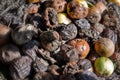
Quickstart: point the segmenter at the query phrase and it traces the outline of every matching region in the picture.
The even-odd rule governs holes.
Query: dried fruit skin
[[[88,6],[85,0],[74,0],[70,1],[67,5],[67,12],[70,17],[70,18],[74,19],[78,19],[86,17],[88,13]]]
[[[59,29],[60,36],[61,36],[63,40],[67,41],[73,39],[77,36],[77,27],[73,24],[72,23],[61,27],[60,31]]]
[[[110,58],[113,62],[114,63],[116,68],[115,67],[115,72],[118,74],[120,74],[120,53],[114,53]]]
[[[36,73],[33,80],[54,80],[53,76],[49,73],[47,72],[38,72],[40,73]]]
[[[46,31],[42,33],[41,32],[40,39],[41,43],[43,48],[44,48],[49,51],[51,51],[51,52],[56,50],[56,48],[57,50],[60,44],[59,43],[59,36],[58,32],[51,30],[50,31]]]
[[[108,28],[107,28],[103,31],[102,35],[103,34],[102,36],[106,38],[107,38],[111,39],[114,43],[115,45],[117,41],[117,34],[114,33],[116,32],[112,32],[114,31]]]
[[[75,50],[76,49],[71,46],[66,44],[65,44],[61,46],[61,49],[59,53],[58,54],[62,59],[63,60],[66,62],[75,62],[76,63],[79,59],[78,52]]]
[[[32,38],[36,33],[37,32],[33,25],[29,24],[25,24],[27,25],[21,25],[14,30],[12,31],[11,36],[14,42],[19,45],[22,45],[26,43],[32,39]]]
[[[100,56],[109,57],[114,53],[115,49],[115,45],[114,44],[110,39],[106,38],[103,38],[99,39],[99,40],[95,42],[95,50]]]
[[[92,7],[89,11],[88,16],[87,14],[87,19],[92,23],[96,23],[100,21],[101,20],[101,16],[104,11],[108,9],[107,8],[103,3],[104,2],[99,1],[99,2],[95,4],[96,5]]]
[[[120,5],[120,1],[118,0],[108,0],[111,2],[116,3],[119,7]]]
[[[40,0],[29,0],[29,3],[36,3],[42,1]]]
[[[60,75],[58,71],[60,69],[59,66],[55,65],[52,65],[48,67],[48,71],[54,75],[60,76],[58,75]]]
[[[95,5],[99,11],[101,15],[105,10],[107,10],[106,4],[105,6],[104,3],[101,1],[99,1],[99,2],[95,4]]]
[[[6,44],[9,39],[9,37],[11,29],[7,26],[6,25],[0,24],[0,46],[4,45],[5,44]]]
[[[80,59],[84,59],[88,54],[90,50],[89,44],[84,40],[82,39],[75,39],[71,41],[67,44],[69,44],[75,48],[77,49]]]
[[[45,72],[47,69],[49,64],[44,60],[41,58],[39,58],[37,57],[33,64],[33,67],[36,72]]]
[[[42,56],[43,58],[44,59],[50,63],[52,64],[56,63],[56,60],[55,59],[51,57],[50,52],[50,51],[42,49],[38,49],[37,52],[38,50],[38,55]]]
[[[102,17],[103,17],[102,23],[107,27],[112,27],[116,26],[118,19],[117,21],[118,17],[119,16],[117,16],[115,11],[113,11],[115,10],[111,8],[106,11],[104,13]]]
[[[93,27],[93,29],[97,31],[99,34],[102,33],[105,28],[105,26],[103,24],[99,23],[95,23]]]
[[[82,36],[87,36],[88,38],[92,38],[94,40],[92,41],[99,39],[100,37],[100,33],[97,31],[91,28],[89,29],[83,29],[79,30],[79,35]]]
[[[85,70],[90,71],[94,70],[93,69],[92,64],[88,59],[82,59],[83,60],[79,60],[77,63],[77,64],[80,68],[81,69],[85,71]]]
[[[60,76],[59,80],[76,80],[75,76],[72,74],[64,74]]]
[[[0,0],[0,76],[0,80],[120,80],[120,22],[120,6],[116,5],[115,3],[109,2],[110,0]],[[106,64],[106,60],[102,59],[105,64],[99,63],[95,66],[95,62],[99,57],[103,57],[105,56],[111,59],[113,63],[111,66],[108,60]],[[111,73],[112,69],[110,67],[114,64],[114,71],[109,77],[105,76]],[[102,68],[108,69],[108,73],[102,69],[98,71],[96,70],[102,66],[106,66]],[[112,41],[113,45],[108,40],[98,41],[103,38],[108,38]],[[104,74],[100,76],[98,72],[102,72],[102,70]],[[98,46],[95,49],[95,43]],[[116,1],[120,2],[120,0],[116,0]],[[111,0],[111,1],[115,1],[115,0]],[[112,47],[111,49],[108,47]],[[3,73],[3,77],[2,75],[1,73]],[[101,46],[102,44],[102,50]]]
[[[52,3],[51,5],[50,3],[51,7],[53,7],[57,12],[61,12],[65,11],[66,5],[66,3],[67,5],[66,0],[53,0]]]
[[[79,28],[84,29],[89,29],[91,27],[90,24],[87,19],[77,19],[79,20],[74,20],[75,26],[76,24],[79,30]]]
[[[45,25],[49,28],[55,28],[58,24],[58,18],[57,13],[54,9],[54,8],[49,7],[45,9],[45,11],[43,15],[43,19],[45,20]]]
[[[77,80],[99,80],[96,74],[92,72],[88,71],[83,71],[85,72],[78,73],[77,76]]]
[[[64,66],[63,74],[70,74],[74,75],[79,72],[79,68],[77,64],[73,64],[69,63]]]
[[[40,6],[39,5],[31,4],[32,5],[28,6],[27,13],[29,14],[33,14],[37,13]]]
[[[26,78],[30,73],[31,69],[31,64],[32,60],[27,56],[22,56],[24,57],[19,58],[12,63],[10,67],[10,74],[13,79],[13,80],[17,80]]]
[[[101,19],[101,15],[98,9],[99,8],[96,8],[95,6],[93,7],[89,10],[89,12],[87,16],[88,21],[90,21],[92,23],[98,23]]]
[[[34,62],[37,56],[36,53],[37,48],[38,50],[39,42],[35,41],[36,40],[32,40],[30,41],[24,45],[23,44],[22,50],[25,55],[30,57]]]
[[[10,44],[8,44],[4,46],[0,49],[0,60],[4,63],[9,63],[15,59],[21,57],[21,55],[19,51],[19,49],[16,45]]]

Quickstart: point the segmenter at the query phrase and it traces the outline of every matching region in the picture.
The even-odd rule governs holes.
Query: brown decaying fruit
[[[10,44],[6,44],[8,45],[4,45],[0,50],[0,61],[4,63],[4,64],[8,64],[12,62],[14,60],[20,57],[21,57],[21,55],[19,49],[16,45]]]
[[[88,12],[88,6],[85,0],[74,0],[70,1],[67,5],[67,12],[70,18],[77,19],[83,18],[87,16]]]
[[[51,52],[56,50],[56,48],[57,50],[60,44],[59,45],[59,40],[60,36],[59,38],[59,33],[55,31],[51,30],[49,31],[43,31],[45,32],[41,33],[40,38],[41,43],[43,48],[49,51],[51,51]]]
[[[27,25],[21,24],[23,25],[20,25],[14,29],[11,33],[12,40],[18,45],[22,45],[30,41],[35,34],[37,33],[37,30],[33,25],[29,24],[25,24]]]
[[[101,15],[106,9],[107,11],[107,8],[104,4],[104,3],[100,1],[101,2],[99,2],[95,5],[98,10],[99,10],[99,11]]]
[[[113,62],[115,65],[115,72],[119,74],[120,74],[120,53],[115,52],[110,58]]]
[[[108,9],[107,8],[103,3],[104,2],[98,2],[97,4],[90,9],[88,14],[87,17],[90,22],[93,23],[99,22],[101,20],[101,16],[104,11]]]
[[[120,5],[120,0],[109,0],[107,1],[112,2],[118,5],[119,7]]]
[[[55,9],[50,7],[47,7],[44,12],[43,17],[45,21],[44,24],[45,22],[46,27],[51,28],[55,28],[58,24],[58,18],[57,13]]]
[[[111,42],[113,41],[107,38],[102,38],[100,39],[99,40],[95,42],[95,51],[101,56],[109,57],[113,54],[115,50],[115,46],[113,42]]]
[[[62,58],[63,61],[64,59],[64,62],[68,62],[72,65],[76,64],[77,61],[78,63],[79,58],[78,51],[76,49],[69,45],[65,44],[63,45],[61,45],[60,49],[61,47],[61,51],[57,54]]]
[[[41,5],[30,4],[32,5],[28,6],[27,12],[29,13],[27,14],[33,14],[37,13],[40,6]]]
[[[8,26],[1,24],[0,25],[0,46],[6,43],[9,39],[10,32],[11,30]]]
[[[52,74],[48,72],[40,72],[36,73],[33,79],[34,80],[54,80],[54,78]]]
[[[101,15],[97,7],[93,6],[95,7],[92,7],[89,11],[88,16],[87,14],[87,19],[92,23],[96,23],[100,21],[101,19]]]
[[[52,3],[53,4],[49,4],[58,12],[62,12],[65,11],[66,5],[67,4],[66,0],[53,0]]]
[[[89,45],[85,40],[81,39],[75,39],[71,41],[67,44],[69,44],[74,47],[75,47],[79,54],[79,58],[82,59],[86,58],[90,50],[90,46]]]
[[[36,3],[42,1],[40,0],[29,0],[29,3]]]

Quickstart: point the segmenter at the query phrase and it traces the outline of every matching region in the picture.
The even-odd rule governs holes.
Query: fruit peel
[[[109,58],[105,57],[99,57],[101,58],[97,58],[95,61],[94,65],[96,74],[99,76],[103,76],[108,77],[113,73],[114,69],[114,64],[113,63]]]

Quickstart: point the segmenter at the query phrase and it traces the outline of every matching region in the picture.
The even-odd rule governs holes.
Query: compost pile
[[[0,80],[120,80],[120,0],[1,0],[0,3]]]

